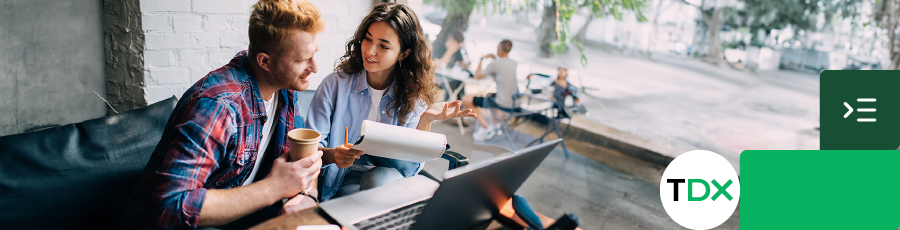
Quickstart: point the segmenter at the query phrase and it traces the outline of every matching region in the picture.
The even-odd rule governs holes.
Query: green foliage
[[[642,14],[641,9],[646,5],[646,0],[555,0],[553,1],[557,6],[558,15],[556,24],[558,40],[550,45],[555,53],[563,53],[570,44],[575,46],[579,50],[580,56],[580,63],[585,68],[587,64],[587,59],[584,53],[584,45],[574,37],[569,28],[568,22],[572,15],[576,14],[579,9],[587,9],[593,17],[602,17],[606,15],[611,15],[617,20],[621,20],[623,11],[631,11],[635,13],[637,20],[642,22],[647,21],[646,17]]]
[[[730,41],[722,42],[721,45],[723,49],[738,49],[743,48],[742,45],[743,42],[740,40],[732,40],[734,41]]]
[[[742,0],[745,4],[745,11],[753,17],[753,21],[750,24],[751,28],[762,28],[768,31],[775,29],[783,29],[789,25],[798,30],[813,31],[818,30],[816,21],[820,13],[824,14],[827,26],[833,20],[837,18],[845,18],[858,16],[860,9],[862,0]]]
[[[451,15],[455,15],[459,14],[468,13],[472,11],[479,2],[485,2],[481,0],[424,0],[423,2],[427,4],[433,4],[442,9],[447,10],[447,19]]]
[[[646,4],[647,0],[425,0],[424,3],[434,4],[448,12],[448,19],[450,15],[465,14],[478,8],[484,14],[510,13],[515,7],[519,10],[535,10],[542,4],[555,4],[557,9],[556,30],[558,40],[550,45],[555,53],[564,53],[566,49],[569,45],[574,45],[579,51],[581,55],[581,65],[586,67],[587,59],[584,53],[584,46],[575,37],[571,32],[568,25],[569,18],[580,10],[588,10],[593,17],[602,17],[609,15],[621,21],[622,13],[626,11],[631,11],[635,13],[637,19],[642,22],[647,21],[646,17],[642,14],[641,10]]]

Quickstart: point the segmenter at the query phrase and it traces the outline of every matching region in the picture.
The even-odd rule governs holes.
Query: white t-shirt
[[[381,109],[380,106],[381,99],[387,89],[388,88],[386,88],[382,90],[376,90],[370,86],[369,85],[369,89],[371,97],[371,104],[367,119],[368,120],[379,122],[380,122],[379,116],[380,117],[379,113],[383,111],[378,111]]]
[[[261,162],[264,158],[263,157],[267,147],[269,144],[270,138],[273,134],[272,129],[273,124],[277,117],[273,116],[276,110],[275,105],[277,105],[278,99],[277,90],[273,95],[269,101],[264,101],[265,111],[267,115],[267,120],[263,127],[262,133],[263,135],[260,142],[255,163],[253,168],[249,176],[244,182],[241,186],[245,186],[251,184],[254,180],[258,171]]]

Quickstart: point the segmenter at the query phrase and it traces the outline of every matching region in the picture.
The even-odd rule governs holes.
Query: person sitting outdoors
[[[496,82],[496,93],[492,94],[476,96],[467,96],[462,99],[463,105],[467,108],[474,108],[478,107],[487,109],[496,108],[506,111],[512,111],[519,106],[513,103],[513,97],[518,91],[516,77],[516,72],[517,62],[509,58],[508,55],[512,48],[512,41],[504,39],[498,45],[496,55],[490,54],[481,57],[475,71],[474,78],[481,79],[488,75],[493,75]],[[474,109],[476,117],[482,128],[473,133],[474,140],[484,140],[489,139],[500,131],[500,126],[499,122],[495,121],[488,122],[481,114],[480,110]],[[482,65],[485,58],[492,58],[496,59],[488,65],[482,71]]]
[[[289,213],[316,206],[314,194],[299,194],[317,179],[320,171],[322,151],[318,152],[309,157],[287,162],[289,147],[286,133],[295,128],[303,128],[303,119],[295,110],[297,100],[295,92],[304,90],[309,86],[310,74],[318,72],[314,56],[319,47],[318,34],[325,29],[324,20],[316,7],[305,0],[261,0],[252,7],[249,24],[249,48],[236,54],[229,63],[200,79],[181,96],[165,127],[163,136],[151,156],[126,206],[121,223],[122,229],[195,229],[199,227],[246,228],[283,213]],[[288,202],[283,205],[282,200],[288,198]]]
[[[433,121],[476,115],[470,110],[461,111],[461,102],[443,103],[434,103],[434,65],[426,38],[414,12],[404,4],[382,3],[375,6],[372,12],[365,17],[348,43],[346,51],[335,70],[324,79],[313,97],[308,113],[307,126],[323,135],[319,148],[324,151],[321,187],[323,201],[383,185],[416,175],[423,169],[424,163],[391,159],[367,155],[362,151],[352,149],[344,145],[345,129],[350,143],[360,138],[362,122],[366,120],[429,131]]]
[[[559,113],[557,116],[563,117],[567,117],[569,116],[564,108],[565,108],[565,98],[568,96],[572,96],[574,101],[572,102],[577,105],[579,101],[578,92],[578,88],[573,85],[567,81],[568,72],[565,67],[558,67],[558,77],[550,86],[554,88],[553,95],[555,103],[553,107],[557,107],[559,109]]]
[[[454,66],[454,65],[458,65],[464,69],[468,69],[462,54],[462,49],[465,38],[461,30],[455,30],[450,32],[447,38],[445,43],[443,45],[443,49],[436,48],[434,53],[435,61],[437,68],[450,68]]]
[[[472,75],[468,70],[469,63],[463,58],[462,51],[463,42],[465,38],[461,30],[455,30],[450,32],[444,44],[440,47],[435,47],[434,53],[436,68],[444,68],[450,70],[454,65],[458,66],[470,75]],[[462,82],[452,78],[447,80],[450,87],[445,87],[445,98],[450,98],[450,91],[459,87]],[[455,99],[461,99],[465,94],[464,86],[457,94]]]

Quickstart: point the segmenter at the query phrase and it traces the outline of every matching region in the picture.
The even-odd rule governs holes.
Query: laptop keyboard
[[[427,203],[430,199],[426,199],[391,211],[354,224],[354,226],[362,230],[389,229],[409,229],[415,222],[418,215],[422,213]]]

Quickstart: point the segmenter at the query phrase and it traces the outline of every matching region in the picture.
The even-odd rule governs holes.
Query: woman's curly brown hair
[[[342,71],[349,74],[365,71],[361,50],[361,42],[365,38],[370,25],[375,22],[384,22],[390,25],[398,35],[401,52],[407,49],[411,50],[409,56],[398,63],[394,70],[395,77],[394,82],[395,97],[389,102],[390,110],[399,113],[390,116],[398,115],[400,125],[406,125],[405,117],[412,112],[418,100],[427,105],[434,103],[434,96],[432,92],[434,87],[434,64],[432,60],[432,52],[415,13],[408,7],[402,4],[390,3],[382,3],[377,5],[369,15],[365,17],[352,38],[347,42],[345,54],[340,58],[340,63],[336,66],[335,71]]]

